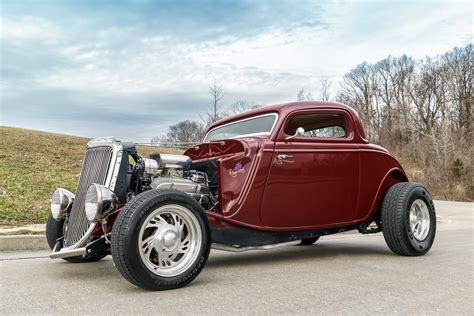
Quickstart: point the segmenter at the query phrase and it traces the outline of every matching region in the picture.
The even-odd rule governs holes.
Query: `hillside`
[[[89,140],[85,138],[0,126],[0,225],[13,225],[31,223],[44,223],[50,211],[50,196],[55,187],[63,187],[74,192],[80,171],[84,154],[84,147]],[[139,153],[147,156],[150,152],[159,151],[165,153],[177,153],[174,149],[138,146]]]

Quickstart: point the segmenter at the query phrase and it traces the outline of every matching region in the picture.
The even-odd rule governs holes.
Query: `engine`
[[[136,154],[132,156],[136,164],[130,164],[129,171],[129,188],[127,200],[129,200],[139,193],[147,190],[172,189],[181,191],[187,193],[199,202],[204,209],[211,210],[217,210],[217,194],[210,183],[210,177],[207,172],[202,171],[199,164],[193,165],[191,158],[184,155],[176,155],[153,153],[147,158],[141,157]],[[208,172],[213,169],[205,168]],[[211,178],[216,178],[214,173]]]

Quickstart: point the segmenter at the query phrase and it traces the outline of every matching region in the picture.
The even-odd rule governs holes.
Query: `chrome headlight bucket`
[[[65,189],[61,188],[57,188],[53,193],[51,201],[51,213],[53,218],[58,221],[64,219],[66,213],[71,207],[75,197],[73,193]]]
[[[117,198],[115,194],[107,187],[103,185],[93,183],[88,189],[85,198],[85,210],[86,216],[89,221],[95,221],[103,219],[107,214],[109,212],[113,210],[117,204]]]

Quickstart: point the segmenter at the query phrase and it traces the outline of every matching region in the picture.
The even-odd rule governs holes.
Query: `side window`
[[[347,137],[347,131],[344,117],[339,114],[324,114],[302,114],[291,117],[285,128],[285,134],[290,135],[294,135],[298,127],[301,127],[305,130],[304,137],[333,138],[343,138]]]

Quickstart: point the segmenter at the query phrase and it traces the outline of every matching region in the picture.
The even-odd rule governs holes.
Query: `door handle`
[[[283,154],[278,154],[276,158],[278,159],[276,160],[284,160],[288,158],[292,158],[294,156]]]

